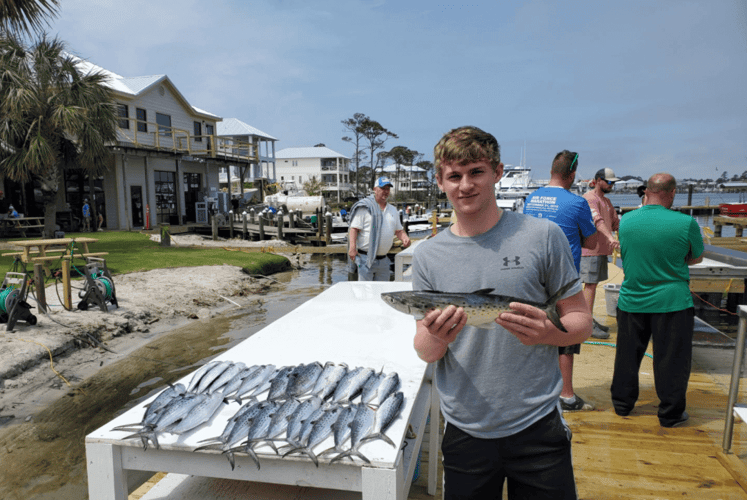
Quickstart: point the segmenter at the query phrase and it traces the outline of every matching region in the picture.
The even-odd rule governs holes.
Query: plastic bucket
[[[609,284],[602,285],[605,291],[606,311],[608,316],[616,317],[616,312],[619,295],[620,290],[621,286],[620,284]]]

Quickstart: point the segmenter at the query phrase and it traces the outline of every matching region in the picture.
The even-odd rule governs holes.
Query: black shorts
[[[473,437],[452,424],[447,424],[442,443],[443,463],[445,479],[444,500],[481,499],[499,499],[506,479],[509,498],[517,498],[557,500],[577,499],[577,494],[571,456],[571,432],[562,419],[559,410],[555,410],[520,432],[503,438],[483,439]]]

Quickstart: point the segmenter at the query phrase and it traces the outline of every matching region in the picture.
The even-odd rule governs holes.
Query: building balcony
[[[117,130],[117,140],[120,145],[168,152],[202,158],[228,159],[250,163],[259,163],[259,152],[256,144],[250,143],[213,135],[193,135],[189,131],[172,127],[168,127],[152,122],[145,122],[130,118],[119,117],[120,125]],[[123,122],[127,122],[127,128],[122,127]]]

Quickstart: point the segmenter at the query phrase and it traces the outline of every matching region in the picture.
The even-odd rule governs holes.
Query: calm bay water
[[[747,193],[729,193],[714,192],[710,193],[693,193],[691,206],[717,206],[722,203],[731,203],[747,201]],[[620,194],[612,192],[608,197],[616,207],[635,207],[640,205],[640,198],[634,193],[628,193]],[[693,216],[698,222],[701,227],[707,227],[714,228],[712,216],[700,215]],[[688,206],[688,196],[685,192],[676,194],[673,206],[675,207]],[[735,229],[731,226],[724,226],[722,232],[722,237],[731,237],[735,236]]]

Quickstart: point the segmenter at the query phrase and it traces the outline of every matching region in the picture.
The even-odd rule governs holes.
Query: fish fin
[[[340,452],[336,446],[333,446],[323,451],[316,456],[321,457],[322,457],[327,454],[334,452]]]
[[[567,333],[567,329],[563,325],[557,312],[555,304],[551,304],[545,308],[545,312],[547,316],[551,323],[555,326],[561,331]]]
[[[225,443],[218,442],[217,442],[205,445],[193,449],[192,451],[195,452],[206,449],[217,450],[221,450],[224,444]]]
[[[256,454],[252,448],[248,445],[247,446],[245,450],[251,459],[255,462],[258,471],[259,469],[260,471],[260,464],[258,456]]]
[[[374,439],[382,439],[393,447],[397,447],[394,443],[386,434],[382,433],[375,433],[361,439],[361,443],[362,442]]]
[[[351,457],[352,450],[348,450],[348,451],[343,452],[338,455],[330,460],[330,465],[333,463],[346,457]]]
[[[489,330],[494,328],[498,324],[494,321],[489,321],[491,322],[487,322],[476,325],[471,325],[476,328],[481,329]]]
[[[491,295],[492,293],[495,289],[493,288],[487,288],[478,290],[472,292],[473,294],[482,295]]]
[[[560,331],[568,333],[560,320],[556,307],[558,300],[579,281],[575,279],[563,286],[554,294],[550,298],[546,303],[547,304],[544,309],[548,318],[554,326],[556,326]]]

